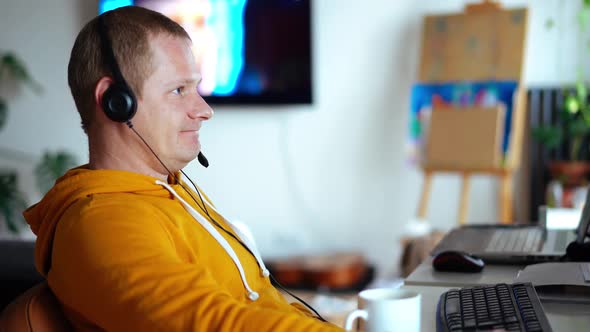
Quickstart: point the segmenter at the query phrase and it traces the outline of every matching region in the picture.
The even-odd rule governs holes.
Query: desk
[[[555,332],[586,331],[590,330],[590,305],[581,305],[550,303],[543,303],[544,309],[550,324]],[[436,311],[439,298],[441,294],[452,288],[450,287],[424,286],[410,286],[404,285],[401,288],[417,292],[421,294],[421,332],[436,332]],[[325,318],[329,321],[338,326],[343,327],[347,312],[335,315],[326,315]],[[314,294],[312,293],[297,294],[302,295],[305,300],[311,300]],[[350,299],[357,296],[351,294],[340,297]]]
[[[432,267],[432,260],[428,259],[423,262],[405,279],[404,284],[408,286],[427,286],[450,287],[464,287],[491,284],[504,283],[512,283],[519,271],[523,269],[525,265],[486,265],[481,273],[467,273],[441,272],[435,271]]]
[[[512,283],[517,274],[525,266],[519,265],[487,265],[481,273],[462,273],[438,272],[433,270],[430,258],[417,267],[404,282],[402,288],[417,292],[422,295],[421,304],[421,332],[436,332],[436,310],[440,295],[452,288],[456,288],[499,283]],[[542,302],[543,307],[552,328],[555,332],[582,331],[590,331],[590,305],[552,303]],[[343,326],[346,313],[325,317],[330,321],[339,326]],[[347,299],[354,298],[355,294],[347,294]]]

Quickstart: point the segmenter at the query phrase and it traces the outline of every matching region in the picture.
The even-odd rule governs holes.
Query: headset
[[[195,203],[206,215],[211,222],[225,233],[234,239],[251,255],[255,258],[253,252],[235,235],[227,230],[214,219],[209,213],[202,196],[198,188],[190,178],[181,170],[182,174],[188,179],[195,189],[199,197],[201,205],[193,195],[192,192],[185,187],[175,174],[170,171],[150,146],[143,138],[133,127],[131,120],[137,112],[137,100],[133,91],[124,78],[117,63],[108,33],[108,28],[103,14],[98,16],[98,26],[101,49],[104,61],[112,72],[114,81],[103,94],[101,105],[103,110],[108,118],[116,122],[125,123],[141,140],[161,164],[180,186],[185,190]],[[292,293],[284,287],[270,273],[269,277],[273,285],[280,288],[314,312],[320,321],[327,322],[316,310],[307,303]],[[199,151],[198,158],[199,163],[204,167],[208,167],[209,163],[203,154]]]
[[[108,30],[103,15],[98,16],[99,33],[103,58],[108,66],[111,70],[113,75],[114,83],[109,86],[102,96],[102,101],[101,105],[103,110],[108,118],[116,122],[126,123],[130,121],[136,113],[137,109],[137,100],[135,95],[124,78],[120,70],[114,54],[108,34]]]

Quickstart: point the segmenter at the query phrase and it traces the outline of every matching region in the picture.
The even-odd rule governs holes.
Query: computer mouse
[[[481,272],[485,265],[484,261],[480,258],[461,251],[442,251],[433,257],[433,268],[438,271],[453,272],[457,272],[474,273]]]

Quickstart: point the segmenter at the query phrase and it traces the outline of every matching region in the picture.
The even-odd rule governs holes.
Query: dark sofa
[[[34,241],[16,240],[0,240],[0,311],[16,297],[24,292],[28,289],[44,280],[42,276],[37,271],[34,264]]]

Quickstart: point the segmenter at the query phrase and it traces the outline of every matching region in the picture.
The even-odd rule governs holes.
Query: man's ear
[[[109,77],[105,76],[104,75],[97,83],[95,87],[94,93],[95,105],[99,107],[102,111],[102,98],[104,94],[104,93],[109,87],[109,86],[113,84],[113,79]]]

